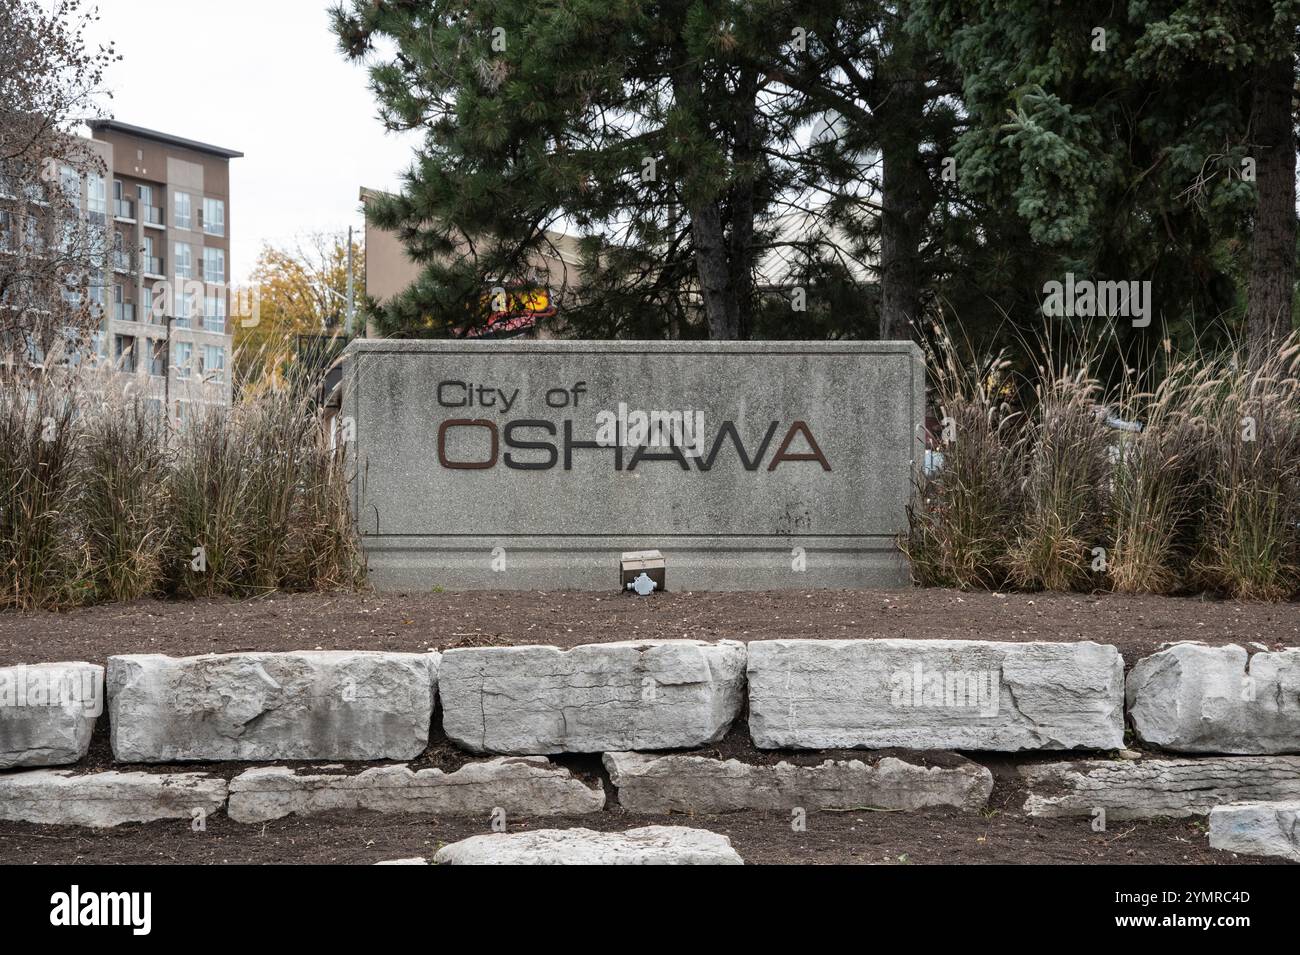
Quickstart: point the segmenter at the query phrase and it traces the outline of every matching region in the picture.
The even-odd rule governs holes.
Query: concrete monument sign
[[[887,586],[906,582],[906,566],[895,547],[920,454],[924,371],[919,349],[909,342],[720,342],[359,340],[349,347],[342,424],[359,471],[353,499],[375,586],[383,589],[617,589],[621,552],[658,549],[667,561],[667,590]]]

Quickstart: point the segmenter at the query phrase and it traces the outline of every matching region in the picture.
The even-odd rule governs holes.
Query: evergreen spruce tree
[[[1290,111],[1299,5],[1293,0],[1158,0],[1120,5],[1092,1],[1048,5],[1032,0],[916,0],[911,27],[945,52],[962,76],[962,102],[971,122],[955,148],[961,182],[987,204],[1001,203],[1021,217],[1033,242],[1045,252],[1038,281],[1072,271],[1097,279],[1135,279],[1152,281],[1158,321],[1185,344],[1205,333],[1221,316],[1241,313],[1238,288],[1247,288],[1251,340],[1267,342],[1289,327],[1295,256],[1295,140]],[[1159,336],[1118,326],[1116,330],[1147,350]]]

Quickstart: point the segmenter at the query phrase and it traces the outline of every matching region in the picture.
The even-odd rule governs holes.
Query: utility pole
[[[345,338],[349,340],[353,337],[354,313],[355,300],[354,293],[354,268],[353,245],[353,227],[349,226],[348,230],[347,261],[347,294],[345,332]]]
[[[171,333],[173,316],[165,315],[164,355],[164,400],[165,414],[170,415],[170,385],[172,354],[171,345]]]

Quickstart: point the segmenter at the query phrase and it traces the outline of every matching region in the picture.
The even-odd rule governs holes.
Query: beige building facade
[[[231,281],[231,207],[229,163],[243,153],[111,120],[90,121],[91,143],[107,170],[102,182],[87,183],[87,206],[91,215],[104,214],[106,251],[102,280],[91,291],[105,315],[97,347],[119,376],[127,378],[130,391],[167,412],[174,421],[183,423],[201,406],[230,405],[232,393],[233,318],[242,311]]]

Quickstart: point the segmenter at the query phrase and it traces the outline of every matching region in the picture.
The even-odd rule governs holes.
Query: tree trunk
[[[709,331],[709,338],[715,340],[735,340],[739,334],[738,316],[733,302],[726,242],[724,238],[721,210],[716,200],[691,209],[691,225],[697,270]]]
[[[912,52],[908,43],[895,46],[885,94],[876,114],[881,130],[882,189],[880,263],[881,301],[878,337],[886,339],[912,339],[912,324],[920,318],[922,273],[919,252],[926,209],[925,194],[929,187],[928,172],[919,153],[925,96],[924,86],[909,60]]]
[[[735,338],[748,338],[752,327],[755,190],[758,158],[756,150],[758,73],[746,70],[738,83],[737,95],[738,103],[737,118],[733,129],[732,160],[735,178],[729,192],[728,213],[730,232],[728,240],[728,255],[730,274],[730,302],[735,314]]]
[[[1252,257],[1248,296],[1247,333],[1250,354],[1256,361],[1268,355],[1291,329],[1297,230],[1295,207],[1296,145],[1293,132],[1291,107],[1295,76],[1294,56],[1289,55],[1256,68],[1253,124],[1257,155],[1256,170],[1258,203],[1252,240]]]
[[[733,179],[725,193],[725,217],[723,199],[716,199],[691,210],[693,239],[701,291],[709,327],[709,338],[715,340],[736,340],[748,334],[752,316],[754,237],[757,112],[758,73],[746,72],[739,79],[735,96],[734,120],[731,124],[731,164]]]

